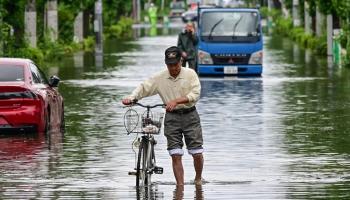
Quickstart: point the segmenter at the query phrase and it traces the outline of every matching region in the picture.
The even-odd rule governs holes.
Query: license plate
[[[224,74],[237,74],[238,72],[238,67],[236,66],[225,66],[224,69]]]

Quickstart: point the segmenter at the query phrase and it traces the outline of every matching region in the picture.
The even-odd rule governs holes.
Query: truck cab
[[[263,52],[263,42],[260,13],[258,9],[244,8],[200,8],[199,11],[197,34],[199,39],[198,48],[197,74],[201,75],[256,75],[260,76],[262,74]]]

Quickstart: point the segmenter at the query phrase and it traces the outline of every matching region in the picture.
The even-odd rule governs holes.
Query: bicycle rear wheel
[[[153,165],[152,158],[155,157],[151,154],[153,154],[152,148],[153,149],[148,139],[144,138],[143,137],[139,148],[139,150],[137,163],[136,178],[136,185],[137,187],[142,186],[146,186],[151,184],[151,176],[153,172]]]

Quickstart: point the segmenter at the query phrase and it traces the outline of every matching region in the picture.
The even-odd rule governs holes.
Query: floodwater
[[[166,48],[176,44],[176,30],[150,30],[143,30],[135,33],[137,39],[130,41],[108,41],[105,45],[105,54],[101,56],[81,52],[54,65],[47,74],[58,74],[63,81],[59,88],[65,99],[65,109],[67,130],[65,134],[53,133],[51,138],[23,136],[0,136],[0,199],[179,199],[328,199],[350,199],[350,92],[350,69],[329,66],[326,59],[316,57],[284,38],[265,36],[264,71],[262,77],[243,77],[201,78],[202,90],[201,99],[197,105],[203,127],[205,155],[204,177],[207,183],[200,187],[190,184],[194,177],[192,159],[188,154],[184,154],[185,188],[176,188],[169,156],[166,150],[166,142],[162,133],[156,136],[158,143],[156,147],[157,165],[164,167],[164,175],[154,175],[152,187],[138,191],[135,187],[135,177],[127,174],[135,167],[135,154],[131,145],[136,135],[127,135],[123,123],[123,117],[126,110],[120,103],[122,97],[128,94],[143,80],[164,67],[163,60],[163,53]],[[140,101],[147,104],[160,103],[158,96]],[[138,112],[142,114],[142,109],[137,108]]]

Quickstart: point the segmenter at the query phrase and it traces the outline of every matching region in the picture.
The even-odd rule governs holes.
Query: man
[[[196,36],[194,28],[194,24],[190,22],[186,24],[184,31],[179,34],[178,36],[178,40],[177,45],[180,49],[182,52],[182,56],[184,59],[183,65],[181,66],[185,67],[187,62],[189,66],[189,68],[196,70],[196,60],[197,62],[196,55],[196,46],[198,42],[197,36]]]
[[[157,7],[152,3],[151,3],[149,8],[148,9],[148,13],[150,21],[152,27],[156,27],[157,23]]]
[[[173,170],[177,185],[184,185],[184,171],[182,163],[182,156],[184,153],[182,149],[183,145],[183,139],[184,137],[189,154],[191,154],[194,160],[194,166],[196,174],[194,182],[197,184],[202,184],[203,154],[203,140],[200,119],[195,107],[196,102],[199,100],[201,86],[197,74],[191,69],[181,67],[182,62],[181,51],[178,47],[174,46],[165,50],[165,62],[167,66],[167,69],[161,71],[142,83],[134,90],[130,96],[122,100],[123,105],[128,105],[132,103],[132,100],[140,100],[141,98],[159,94],[164,104],[166,104],[166,113],[164,121],[164,133],[167,139],[167,148],[169,153],[172,158],[172,162]]]

